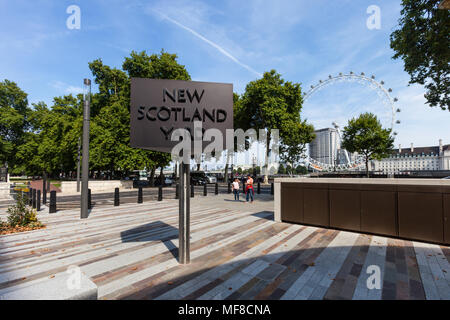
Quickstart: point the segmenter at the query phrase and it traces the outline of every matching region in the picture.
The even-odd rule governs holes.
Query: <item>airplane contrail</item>
[[[255,74],[259,77],[262,77],[262,74],[253,69],[249,66],[241,62],[231,54],[217,44],[206,38],[198,33],[192,29],[182,24],[175,20],[160,12],[156,10],[153,10],[156,12],[164,18],[183,29],[189,32],[198,38],[215,48],[224,55],[242,67]]]

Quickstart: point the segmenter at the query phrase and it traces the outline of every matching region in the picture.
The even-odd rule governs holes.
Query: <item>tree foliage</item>
[[[437,7],[442,0],[402,0],[401,18],[399,20],[399,28],[390,35],[391,47],[395,52],[394,59],[402,58],[404,62],[404,69],[411,76],[410,83],[424,84],[427,91],[425,95],[427,102],[431,107],[438,106],[445,110],[450,111],[450,49],[450,10],[440,9]]]
[[[3,82],[0,82],[0,164],[8,162],[11,167],[15,165],[16,161],[14,156],[17,151],[17,147],[24,142],[25,137],[29,127],[29,123],[28,119],[31,110],[28,106],[27,94],[17,86],[17,84],[11,81],[5,79]]]
[[[372,159],[381,159],[388,156],[392,152],[394,139],[391,135],[391,129],[384,129],[375,115],[371,113],[363,113],[357,118],[353,118],[349,120],[348,125],[344,128],[341,146],[349,152],[352,153],[356,152],[364,156],[366,167],[366,173],[369,177],[369,171],[368,162]]]
[[[235,108],[235,128],[241,128],[245,130],[252,128],[256,130],[266,129],[268,137],[266,147],[266,160],[270,151],[270,136],[273,129],[278,129],[281,141],[283,145],[283,152],[288,154],[289,159],[296,158],[295,154],[302,150],[302,145],[309,142],[313,139],[312,131],[313,127],[300,119],[300,112],[302,107],[303,99],[300,84],[286,81],[274,69],[269,72],[265,72],[262,78],[251,82],[246,86],[245,93],[239,98],[239,102]]]
[[[170,154],[139,149],[130,148],[130,77],[141,77],[186,80],[190,80],[190,76],[183,65],[178,64],[176,55],[165,52],[149,55],[144,51],[139,53],[133,52],[125,58],[121,69],[106,66],[100,58],[88,63],[94,80],[98,87],[98,92],[91,95],[90,171],[107,171],[110,175],[125,174],[130,171],[147,168],[153,170],[167,166],[171,160]],[[49,107],[43,103],[33,104],[32,108],[28,107],[27,95],[14,83],[7,80],[0,83],[0,141],[1,161],[9,161],[13,173],[40,174],[44,172],[55,175],[61,172],[70,173],[76,170],[79,143],[83,124],[83,95],[58,97],[54,98],[53,105]]]
[[[286,130],[291,134],[283,135],[281,139],[280,150],[280,159],[284,162],[289,163],[293,169],[295,166],[304,156],[306,148],[306,144],[312,141],[315,137],[314,131],[314,127],[310,124],[305,121],[300,122],[289,122],[286,126]]]

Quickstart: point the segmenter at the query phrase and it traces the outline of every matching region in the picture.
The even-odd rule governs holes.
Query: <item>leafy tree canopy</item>
[[[351,153],[357,152],[359,154],[363,155],[365,159],[367,177],[369,174],[368,163],[370,159],[381,159],[388,156],[392,152],[394,139],[391,135],[391,129],[384,129],[375,115],[371,113],[362,113],[359,117],[349,120],[348,125],[343,129],[342,147]]]
[[[28,106],[27,94],[17,86],[17,84],[11,81],[5,79],[3,82],[0,82],[0,165],[7,161],[12,168],[15,164],[15,160],[14,155],[19,145],[24,142],[25,133],[29,128],[28,118],[31,110]]]
[[[442,0],[402,0],[401,18],[399,20],[399,28],[390,35],[391,47],[395,52],[394,59],[401,58],[404,62],[404,69],[411,76],[410,83],[424,84],[427,91],[425,95],[427,102],[431,107],[438,106],[445,110],[450,111],[450,37],[450,10],[440,9],[437,7]]]

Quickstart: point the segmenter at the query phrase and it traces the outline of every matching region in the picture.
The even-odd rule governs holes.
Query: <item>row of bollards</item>
[[[39,211],[41,210],[41,190],[30,188],[27,195],[28,204]],[[56,191],[50,191],[49,213],[56,213]],[[119,188],[115,188],[114,195],[114,206],[120,206],[120,199]],[[143,203],[143,191],[142,187],[138,187],[138,194],[137,203]],[[88,210],[92,209],[91,189],[88,189]],[[162,186],[159,186],[158,191],[158,201],[163,201],[163,190]],[[175,193],[175,198],[179,200],[179,185],[177,183]],[[193,198],[195,194],[195,190],[194,185],[191,185],[191,192],[190,197]],[[203,195],[206,196],[208,195],[207,184],[204,185]],[[46,205],[46,192],[42,196],[42,203]],[[215,195],[218,195],[218,183],[215,183],[215,189],[214,191]],[[260,183],[258,181],[257,186],[257,194],[261,193]],[[271,195],[275,194],[274,193],[274,185],[275,184],[271,183]],[[231,194],[231,183],[228,183],[228,188],[227,192]],[[243,185],[243,189],[245,193],[245,185]]]
[[[29,190],[27,194],[27,204],[38,211],[41,211],[41,203],[46,205],[46,193],[42,193],[42,203],[41,200],[41,191],[42,190],[38,189],[29,188]],[[50,191],[50,196],[49,213],[55,213],[56,211],[56,191]]]

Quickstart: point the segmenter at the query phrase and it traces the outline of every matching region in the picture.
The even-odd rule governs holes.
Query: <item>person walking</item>
[[[252,177],[249,175],[247,175],[247,179],[245,185],[246,195],[246,199],[247,203],[249,201],[249,197],[251,198],[251,202],[253,202],[254,198],[253,181]]]
[[[237,201],[235,200],[239,201],[239,195],[240,189],[239,180],[236,178],[233,182],[232,184],[234,196],[234,200]]]

